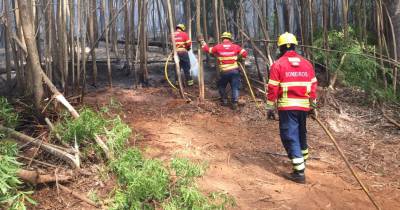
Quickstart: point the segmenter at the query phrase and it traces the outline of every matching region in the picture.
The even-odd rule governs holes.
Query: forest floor
[[[308,122],[308,136],[312,160],[308,160],[306,169],[307,184],[303,185],[294,183],[283,178],[284,173],[290,172],[291,167],[280,141],[278,121],[268,121],[264,114],[258,111],[245,92],[242,93],[240,110],[233,111],[229,108],[219,106],[218,101],[214,100],[218,96],[214,85],[208,84],[205,103],[199,104],[195,101],[190,102],[180,99],[178,93],[169,88],[160,75],[152,79],[153,87],[138,89],[127,88],[128,79],[111,89],[101,89],[89,91],[84,100],[84,104],[96,109],[108,104],[113,100],[122,104],[119,113],[124,121],[131,126],[135,133],[128,145],[141,147],[148,158],[156,158],[167,161],[176,156],[182,156],[208,163],[207,173],[197,183],[204,192],[215,191],[225,191],[234,197],[237,204],[233,209],[375,209],[352,176],[327,136],[317,123],[310,118]],[[400,134],[398,129],[385,122],[374,108],[360,103],[362,101],[354,91],[345,89],[334,92],[334,96],[341,105],[342,113],[338,113],[329,105],[323,106],[320,112],[321,118],[330,128],[362,179],[383,209],[400,209],[400,167],[397,154],[400,150]],[[107,200],[115,185],[115,178],[109,176],[100,165],[90,165],[68,186],[76,191],[85,192],[87,196],[102,200]],[[43,186],[35,192],[33,198],[40,203],[35,209],[93,209],[68,195],[60,196],[54,186]],[[196,95],[196,87],[186,90]],[[124,78],[122,72],[119,79]]]

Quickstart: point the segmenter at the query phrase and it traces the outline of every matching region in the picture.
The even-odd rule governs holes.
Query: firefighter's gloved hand
[[[267,119],[274,120],[276,120],[276,114],[275,107],[267,104],[266,107],[267,115]]]
[[[239,63],[243,63],[244,60],[242,56],[239,55],[237,58],[237,60]]]
[[[318,117],[317,108],[317,103],[316,99],[310,99],[310,108],[311,108],[309,112],[309,115],[314,118],[317,118]]]

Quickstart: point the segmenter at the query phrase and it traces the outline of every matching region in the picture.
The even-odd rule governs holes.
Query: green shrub
[[[55,132],[61,136],[61,139],[67,143],[73,143],[76,137],[78,143],[80,144],[87,140],[92,141],[95,137],[95,135],[104,132],[104,128],[106,125],[106,120],[99,114],[95,112],[88,108],[83,108],[80,112],[80,118],[74,119],[71,117],[67,117],[64,121],[57,124],[55,128]]]
[[[18,115],[10,104],[6,98],[0,96],[0,123],[8,127],[15,128],[17,124],[18,120]]]
[[[203,175],[205,171],[205,165],[203,164],[198,164],[192,163],[189,159],[185,158],[174,158],[171,163],[171,167],[175,172],[176,176],[178,177],[177,182],[178,185],[187,185],[194,181],[194,178],[203,176]]]
[[[7,207],[12,210],[22,210],[26,209],[25,203],[26,201],[32,204],[36,204],[33,200],[28,197],[33,192],[27,191],[22,191],[20,190],[22,182],[18,179],[17,174],[21,164],[17,161],[15,157],[18,151],[17,145],[9,142],[1,142],[0,145],[0,205]]]
[[[340,81],[343,85],[360,88],[374,98],[382,98],[386,99],[395,98],[392,90],[384,90],[384,88],[380,64],[374,59],[364,56],[365,54],[374,55],[375,46],[360,42],[356,39],[356,35],[353,29],[350,26],[349,31],[349,37],[345,40],[343,31],[337,31],[333,30],[328,33],[328,38],[329,48],[336,51],[334,52],[326,52],[321,50],[315,49],[312,50],[313,55],[316,62],[323,64],[327,58],[329,62],[328,68],[330,73],[334,73],[338,68],[342,57],[344,53],[343,52],[349,52],[345,58],[338,74]],[[323,48],[324,39],[321,32],[314,41],[315,47]],[[387,69],[385,68],[387,80],[390,82],[392,78],[391,69]],[[335,52],[337,51],[342,51],[342,52]]]
[[[107,143],[108,146],[111,151],[114,151],[115,155],[120,155],[120,153],[124,151],[124,146],[125,148],[126,143],[130,136],[132,132],[132,131],[129,126],[122,121],[118,115],[116,118],[107,122],[111,127],[110,131],[106,131],[106,135],[108,140]]]

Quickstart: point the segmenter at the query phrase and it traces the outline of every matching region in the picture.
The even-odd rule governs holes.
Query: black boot
[[[292,181],[297,183],[304,184],[306,183],[304,171],[300,172],[301,171],[293,171],[292,173],[285,175],[285,178]]]
[[[226,99],[221,99],[220,103],[222,107],[223,106],[228,106],[228,100]]]
[[[237,110],[238,108],[238,103],[237,102],[233,102],[231,106],[232,110]]]

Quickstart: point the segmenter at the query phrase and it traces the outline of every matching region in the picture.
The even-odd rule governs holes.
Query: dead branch
[[[385,118],[391,123],[394,125],[396,125],[399,129],[400,127],[400,123],[397,122],[393,119],[388,116],[385,112],[383,108],[381,108],[381,110],[383,114],[384,118]]]
[[[65,192],[73,196],[78,199],[87,203],[95,207],[98,207],[98,204],[97,204],[91,200],[86,197],[87,196],[82,195],[79,193],[75,192],[72,190],[60,184],[57,184],[58,187]]]
[[[44,162],[34,159],[33,158],[32,161],[37,163],[40,164],[44,165],[45,166],[57,168],[58,166]],[[17,155],[18,158],[21,158],[27,160],[32,160],[30,159],[32,158],[24,157],[26,156]]]
[[[33,184],[41,184],[45,183],[54,182],[56,181],[56,177],[52,175],[45,174],[45,175],[40,174],[36,171],[32,171],[23,169],[20,169],[17,173],[18,177],[22,179],[25,183],[26,182]],[[60,175],[58,176],[57,177],[57,181],[61,181],[61,182],[70,180],[73,178],[69,176]]]
[[[65,161],[75,168],[80,168],[80,162],[76,160],[74,156],[68,153],[57,148],[53,145],[48,143],[43,142],[40,147],[43,150]],[[24,143],[29,143],[36,146],[39,146],[40,144],[39,140],[26,135],[10,128],[5,127],[2,125],[0,125],[0,131],[1,131],[9,135],[10,137],[15,139]]]

